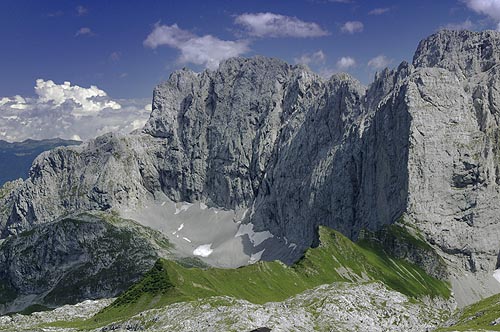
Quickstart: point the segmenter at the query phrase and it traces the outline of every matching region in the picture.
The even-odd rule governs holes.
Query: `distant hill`
[[[80,141],[58,139],[36,140],[29,139],[21,142],[14,142],[12,143],[0,140],[0,187],[6,182],[20,178],[27,178],[29,170],[33,161],[41,152],[49,150],[59,146],[77,145],[81,143]]]

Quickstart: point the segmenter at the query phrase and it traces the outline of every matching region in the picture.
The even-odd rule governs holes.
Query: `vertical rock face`
[[[438,34],[421,43],[414,58],[414,65],[421,68],[412,83],[412,97],[409,101],[413,119],[409,166],[410,182],[409,210],[418,224],[444,251],[458,255],[464,268],[471,271],[494,269],[495,265],[492,255],[500,248],[499,208],[499,109],[499,57],[500,35],[495,32],[472,33],[468,32],[449,32]]]
[[[271,157],[280,127],[293,115],[285,112],[282,104],[289,84],[299,80],[305,75],[305,80],[312,80],[307,76],[315,76],[298,67],[292,67],[279,60],[256,57],[252,59],[231,59],[220,65],[219,71],[197,74],[185,70],[173,73],[168,81],[158,86],[154,92],[153,111],[144,131],[154,137],[164,138],[167,143],[166,158],[159,159],[160,179],[163,191],[176,200],[194,200],[205,199],[216,205],[231,208],[247,205],[252,201]]]
[[[466,271],[491,274],[496,267],[496,256],[500,248],[499,161],[499,80],[500,34],[490,31],[478,33],[464,32],[441,32],[420,43],[414,58],[415,73],[412,78],[408,103],[412,118],[408,169],[409,177],[409,197],[407,210],[419,228],[423,231],[430,242],[437,245],[454,267]],[[499,285],[492,285],[497,292]]]
[[[406,199],[406,180],[405,165],[409,120],[402,97],[403,88],[397,78],[390,88],[396,90],[393,95],[384,99],[383,85],[375,85],[367,92],[349,77],[339,76],[331,79],[318,107],[308,112],[301,125],[290,139],[283,139],[278,142],[278,151],[266,175],[254,207],[253,221],[274,232],[303,245],[311,243],[315,227],[320,223],[335,228],[355,238],[362,228],[375,229],[399,216],[404,210]],[[370,107],[370,103],[380,105],[376,113]],[[384,73],[394,78],[396,72]],[[407,70],[402,66],[401,71]]]
[[[406,200],[406,149],[408,145],[409,118],[404,101],[405,87],[400,83],[410,68],[404,64],[395,72],[383,72],[368,92],[359,82],[344,74],[336,75],[326,82],[303,67],[292,67],[278,60],[258,57],[251,59],[232,59],[222,64],[218,71],[196,74],[184,70],[173,74],[170,79],[155,89],[152,115],[143,132],[166,141],[167,152],[158,160],[161,188],[172,200],[203,200],[215,205],[230,208],[252,208],[247,217],[259,230],[269,230],[274,234],[307,248],[313,241],[316,227],[320,224],[334,227],[353,237],[363,228],[375,229],[402,214]],[[378,112],[375,108],[390,91],[394,91],[393,95],[384,99]]]
[[[245,221],[253,223],[257,230],[268,230],[275,235],[305,247],[315,242],[315,227],[321,224],[335,228],[355,239],[362,228],[374,230],[396,221],[404,214],[442,254],[454,271],[491,272],[495,267],[500,242],[499,211],[500,158],[499,151],[499,95],[500,34],[492,31],[478,33],[442,31],[421,42],[411,65],[403,62],[397,69],[381,71],[367,89],[346,74],[339,74],[326,81],[302,66],[291,66],[279,60],[260,57],[231,59],[221,64],[218,70],[195,73],[188,70],[177,71],[155,89],[152,114],[142,132],[123,137],[107,135],[88,142],[85,146],[59,149],[41,155],[33,165],[30,178],[1,198],[0,225],[3,237],[73,211],[135,206],[162,193],[175,201],[198,201],[228,209],[249,209]]]

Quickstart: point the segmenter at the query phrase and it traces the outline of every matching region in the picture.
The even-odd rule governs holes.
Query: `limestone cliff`
[[[244,222],[251,222],[258,231],[269,231],[275,236],[304,248],[315,242],[315,228],[321,224],[335,228],[355,239],[362,229],[376,230],[405,216],[439,252],[449,265],[451,275],[459,279],[463,274],[488,275],[495,269],[500,245],[500,216],[499,92],[500,34],[496,32],[441,31],[420,42],[412,64],[402,63],[397,69],[381,71],[367,89],[347,74],[337,74],[326,81],[302,66],[291,66],[279,60],[260,57],[229,59],[216,70],[197,73],[187,70],[177,71],[155,89],[151,116],[143,131],[126,136],[106,135],[78,147],[60,148],[39,156],[31,169],[30,178],[1,198],[0,227],[4,237],[74,211],[140,206],[161,194],[174,201],[198,201],[225,209],[247,210]],[[262,258],[275,258],[268,250]]]

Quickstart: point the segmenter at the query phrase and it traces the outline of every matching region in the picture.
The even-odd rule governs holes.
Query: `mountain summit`
[[[108,134],[74,147],[61,148],[41,154],[34,162],[28,179],[0,196],[0,230],[3,237],[22,233],[37,224],[50,222],[68,214],[92,210],[114,210],[126,215],[132,214],[146,224],[152,220],[178,220],[195,202],[200,210],[191,213],[202,233],[214,226],[203,221],[211,208],[228,214],[227,219],[236,226],[222,226],[215,236],[197,244],[212,244],[214,255],[227,252],[236,245],[225,240],[240,236],[244,253],[255,260],[280,259],[288,263],[298,260],[305,249],[317,243],[317,227],[323,225],[336,229],[354,240],[367,231],[376,232],[397,221],[422,236],[437,252],[444,262],[458,302],[464,304],[500,290],[500,285],[491,277],[498,264],[500,229],[500,117],[499,113],[500,93],[500,32],[441,31],[422,41],[411,64],[403,63],[393,70],[385,70],[377,74],[373,83],[365,87],[347,74],[336,74],[326,81],[303,66],[291,66],[279,60],[261,57],[228,59],[216,70],[197,73],[187,70],[176,71],[154,90],[152,115],[142,131],[125,136]],[[161,209],[166,202],[175,206],[175,212],[165,217]],[[408,259],[425,264],[425,260],[408,255]]]

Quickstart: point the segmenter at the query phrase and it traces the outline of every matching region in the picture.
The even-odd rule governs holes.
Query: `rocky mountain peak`
[[[445,30],[441,30],[420,42],[413,59],[413,65],[416,67],[434,67],[443,68],[467,77],[487,71],[499,63],[500,57],[500,32],[488,30],[489,31],[475,32],[463,30],[459,31]]]
[[[499,63],[500,34],[496,32],[441,31],[421,41],[412,64],[402,63],[397,69],[381,71],[368,89],[347,74],[335,74],[327,81],[302,66],[291,66],[280,60],[262,57],[228,59],[216,70],[197,73],[187,70],[177,71],[155,89],[151,116],[142,132],[126,136],[107,135],[94,140],[79,148],[58,149],[37,159],[31,177],[0,197],[0,230],[3,237],[31,228],[35,224],[48,222],[66,214],[91,209],[133,209],[146,206],[160,198],[176,202],[236,211],[245,227],[267,237],[244,248],[262,259],[281,259],[290,263],[317,239],[316,229],[320,224],[332,227],[355,239],[362,230],[376,230],[398,221],[415,228],[422,237],[436,248],[449,265],[457,290],[472,289],[479,295],[484,284],[462,283],[464,272],[490,277],[497,260],[500,216],[500,163],[499,136],[500,72],[491,69]],[[474,296],[464,292],[463,298]],[[276,250],[276,241],[282,245]]]

